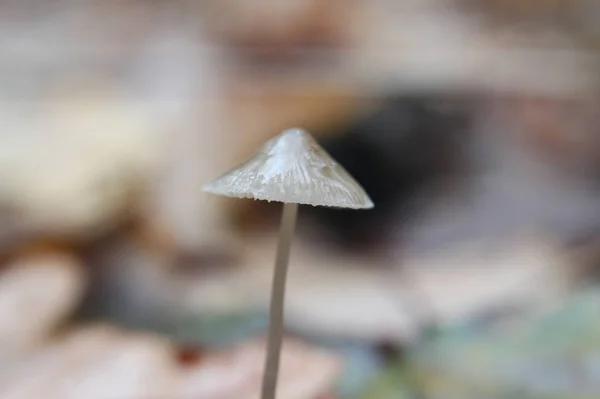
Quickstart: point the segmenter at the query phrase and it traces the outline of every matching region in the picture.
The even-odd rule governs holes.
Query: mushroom
[[[285,286],[291,243],[295,227],[299,204],[342,208],[361,209],[373,208],[374,204],[357,181],[323,149],[309,133],[302,129],[295,128],[287,130],[267,142],[251,159],[203,187],[206,192],[229,197],[246,198],[280,202],[284,203],[280,229],[270,303],[270,318],[266,360],[262,388],[261,399],[274,399],[276,389],[283,329]]]

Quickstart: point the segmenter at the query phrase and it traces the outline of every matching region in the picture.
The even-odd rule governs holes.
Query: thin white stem
[[[298,204],[290,203],[285,203],[283,208],[275,266],[271,290],[269,329],[265,367],[263,377],[261,399],[275,399],[279,369],[280,357],[284,327],[284,306],[286,279],[292,239],[294,234],[297,216]]]

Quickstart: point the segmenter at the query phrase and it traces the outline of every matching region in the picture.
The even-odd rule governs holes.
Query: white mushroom
[[[298,128],[286,130],[278,136],[270,140],[258,151],[256,155],[242,165],[227,173],[204,187],[204,191],[224,196],[310,205],[357,209],[373,207],[373,203],[356,180],[321,147],[308,132]]]
[[[373,208],[374,204],[356,180],[340,165],[304,130],[296,128],[285,131],[265,144],[254,157],[204,187],[204,191],[223,196],[284,202],[272,289],[270,311],[270,322],[266,364],[263,379],[261,399],[274,399],[276,390],[283,330],[285,284],[292,238],[296,223],[298,204],[357,209]]]

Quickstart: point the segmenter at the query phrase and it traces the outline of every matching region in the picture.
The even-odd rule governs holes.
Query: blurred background
[[[362,184],[377,206],[369,212],[302,207],[291,262],[279,399],[591,399],[600,397],[600,137],[597,131],[600,121],[600,3],[593,0],[102,0],[2,0],[0,8],[0,398],[185,399],[257,399],[263,364],[270,278],[274,261],[280,204],[220,198],[203,193],[200,187],[253,154],[268,139],[290,127],[305,127]]]

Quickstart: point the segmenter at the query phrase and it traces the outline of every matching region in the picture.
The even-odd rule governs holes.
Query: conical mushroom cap
[[[206,185],[204,191],[223,196],[312,205],[356,209],[374,207],[373,203],[358,182],[320,146],[310,134],[301,129],[289,129],[270,140],[250,159],[243,164]]]

